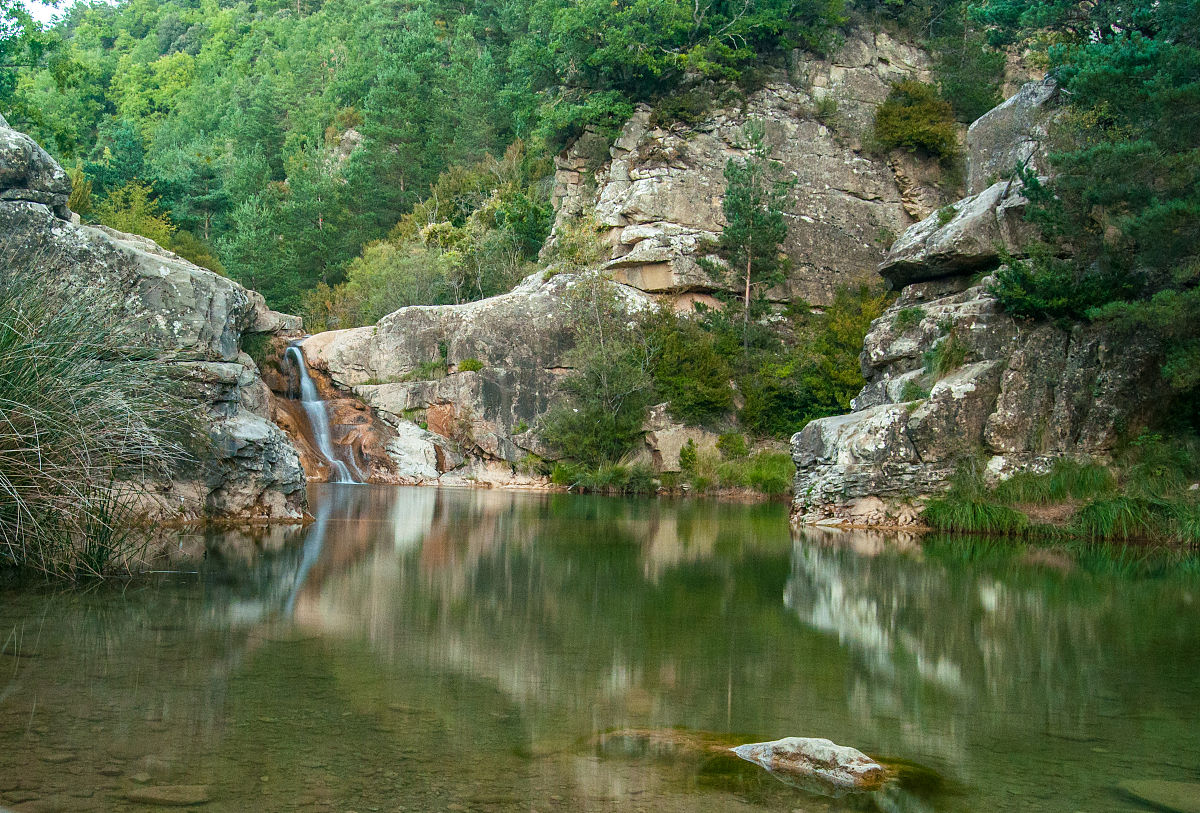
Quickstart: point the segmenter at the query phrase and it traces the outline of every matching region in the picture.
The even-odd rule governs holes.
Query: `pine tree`
[[[788,266],[787,258],[781,254],[781,245],[788,231],[783,211],[793,182],[779,179],[779,164],[770,158],[771,148],[764,144],[764,131],[760,122],[750,121],[743,130],[749,142],[745,159],[730,158],[724,172],[727,184],[723,204],[726,223],[718,242],[718,253],[728,266],[724,269],[709,267],[710,272],[734,277],[742,294],[744,350],[748,345],[749,323],[754,294],[782,281]]]

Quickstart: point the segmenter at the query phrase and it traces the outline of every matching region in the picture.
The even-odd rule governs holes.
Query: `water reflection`
[[[90,596],[5,593],[0,611],[0,805],[59,803],[70,809],[125,809],[124,795],[139,782],[205,785],[215,810],[440,809],[494,809],[817,810],[853,808],[855,801],[817,799],[714,757],[695,742],[765,740],[787,735],[822,736],[874,753],[930,766],[947,777],[949,791],[887,804],[941,810],[1129,809],[1111,787],[1124,778],[1190,779],[1199,758],[1200,677],[1195,584],[1179,579],[1151,581],[1030,567],[1013,555],[977,556],[973,546],[866,534],[788,532],[784,507],[609,499],[543,494],[328,485],[313,488],[314,522],[307,530],[213,537],[201,578]],[[601,733],[613,730],[642,747],[613,751]],[[251,565],[249,551],[276,550]],[[92,796],[71,796],[83,778]]]

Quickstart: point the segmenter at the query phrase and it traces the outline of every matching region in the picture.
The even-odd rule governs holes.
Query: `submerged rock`
[[[807,789],[832,795],[851,790],[873,791],[882,788],[890,777],[889,770],[855,748],[838,745],[827,739],[815,738],[788,737],[775,741],[741,745],[730,749],[742,759],[758,764],[784,781]]]
[[[169,807],[182,807],[200,805],[208,802],[210,798],[208,787],[200,785],[181,785],[177,786],[152,786],[134,789],[126,793],[125,798],[129,801],[147,805]]]
[[[1122,791],[1136,799],[1175,813],[1200,813],[1200,783],[1157,780],[1127,780],[1118,786]]]

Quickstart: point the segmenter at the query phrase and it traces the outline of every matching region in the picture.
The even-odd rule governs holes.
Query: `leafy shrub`
[[[455,366],[457,372],[472,372],[481,370],[484,366],[483,362],[476,358],[466,358],[458,362]]]
[[[957,210],[954,205],[947,205],[937,210],[936,214],[937,216],[939,226],[944,226],[950,223],[955,217],[957,213]]]
[[[921,386],[917,381],[911,380],[905,382],[900,395],[900,401],[903,403],[923,400],[930,397],[931,391],[927,388]]]
[[[667,128],[676,123],[692,126],[701,122],[707,115],[712,105],[712,98],[702,90],[690,89],[671,94],[660,99],[651,111],[650,122],[651,127]]]
[[[717,349],[716,337],[702,327],[698,320],[680,317],[664,307],[652,319],[650,326],[651,339],[657,349],[653,364],[654,380],[659,397],[667,401],[673,417],[688,424],[705,424],[732,411],[734,393],[729,383],[734,373],[729,363]]]
[[[926,372],[933,374],[940,378],[961,367],[967,358],[968,352],[968,346],[953,332],[944,338],[923,354],[923,359]]]
[[[698,451],[694,440],[689,438],[680,450],[679,457],[680,470],[686,474],[695,473],[699,458]]]
[[[724,460],[737,460],[749,456],[749,449],[744,434],[733,432],[720,435],[716,445]]]
[[[931,85],[908,79],[894,85],[886,100],[877,108],[874,133],[876,141],[885,149],[899,148],[914,152],[922,152],[937,158],[948,159],[958,155],[957,134],[952,106],[938,95],[937,89]]]

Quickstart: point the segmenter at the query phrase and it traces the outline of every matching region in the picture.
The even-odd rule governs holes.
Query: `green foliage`
[[[448,366],[445,358],[421,362],[411,371],[403,377],[403,381],[424,381],[437,380],[445,377],[448,373]]]
[[[921,386],[918,382],[909,379],[905,384],[900,395],[900,401],[903,403],[923,400],[929,398],[931,393],[929,389]]]
[[[937,218],[939,226],[944,226],[948,224],[953,220],[957,213],[957,211],[954,205],[948,205],[936,210]]]
[[[1002,101],[1000,88],[1004,78],[1005,56],[1003,52],[987,46],[985,33],[969,29],[959,11],[960,18],[942,29],[942,33],[930,43],[936,55],[933,72],[941,97],[949,102],[958,121],[968,125],[986,113]]]
[[[666,95],[657,102],[651,112],[650,126],[660,128],[668,128],[676,124],[691,126],[700,123],[713,107],[713,100],[710,95],[701,90],[693,88]]]
[[[175,228],[167,215],[160,210],[159,202],[151,187],[136,181],[132,181],[110,192],[108,196],[94,207],[93,216],[101,223],[120,232],[135,234],[151,239],[163,246],[170,246]]]
[[[667,401],[672,416],[685,423],[704,424],[723,417],[733,409],[732,367],[718,349],[716,337],[695,318],[681,317],[665,306],[651,318],[648,326],[656,352],[653,361],[653,377],[659,397]]]
[[[679,457],[680,470],[686,474],[694,473],[696,469],[698,460],[698,450],[693,439],[689,438],[680,450]]]
[[[930,526],[941,530],[1002,535],[1020,533],[1028,528],[1029,520],[1023,513],[1008,507],[987,502],[979,502],[972,499],[946,496],[930,499],[925,506],[922,516]]]
[[[950,104],[940,97],[935,87],[913,80],[905,80],[894,85],[887,98],[876,110],[874,129],[875,140],[884,149],[903,149],[913,152],[919,152],[941,159],[953,159],[959,154],[953,109]]]
[[[1112,472],[1108,467],[1096,463],[1059,459],[1044,473],[1020,472],[999,483],[994,490],[995,498],[1006,504],[1045,504],[1070,500],[1085,500],[1112,493],[1116,487],[1116,481]]]
[[[0,566],[23,568],[66,579],[107,575],[114,570],[131,566],[139,544],[129,532],[130,508],[149,485],[188,458],[191,410],[180,397],[167,365],[133,345],[129,327],[112,314],[120,313],[119,303],[98,299],[94,291],[73,290],[53,280],[12,276],[0,269],[0,405],[5,419],[0,422]]]
[[[743,434],[736,432],[720,434],[717,443],[717,448],[724,460],[737,460],[749,456],[749,447]]]
[[[865,335],[872,321],[882,313],[891,300],[887,294],[863,286],[858,288],[838,290],[830,306],[822,313],[801,313],[794,316],[795,337],[789,349],[769,344],[760,352],[747,354],[737,381],[745,402],[738,415],[742,423],[750,431],[781,438],[788,438],[813,419],[849,412],[850,400],[864,387],[859,359]]]
[[[551,410],[544,423],[542,436],[552,445],[571,454],[572,458],[592,469],[619,460],[637,443],[653,393],[652,365],[654,350],[640,320],[631,320],[616,285],[598,275],[590,274],[577,277],[568,294],[569,318],[565,321],[572,326],[574,347],[565,358],[574,371],[562,381],[561,388],[566,398]]]
[[[652,468],[645,463],[624,461],[613,463],[604,463],[595,468],[559,461],[554,465],[551,475],[551,483],[574,490],[617,495],[652,494],[656,492],[659,485]]]
[[[456,372],[472,372],[482,370],[484,366],[483,362],[476,358],[464,358],[455,365]]]
[[[1061,83],[1065,107],[1051,131],[1053,178],[1046,184],[1022,171],[1030,204],[1026,216],[1041,229],[1051,248],[1036,250],[1028,262],[1010,263],[996,284],[1003,304],[1015,314],[1032,317],[1109,319],[1146,339],[1159,339],[1168,352],[1163,376],[1180,390],[1181,400],[1195,402],[1197,391],[1190,375],[1179,373],[1198,357],[1193,352],[1200,339],[1200,323],[1188,318],[1200,264],[1200,154],[1197,139],[1200,126],[1200,52],[1195,36],[1200,9],[1190,1],[1076,4],[1047,0],[1029,4],[992,0],[978,10],[997,36],[1016,41],[1049,41],[1046,57]]]
[[[964,364],[969,352],[969,346],[953,331],[939,341],[929,350],[922,355],[926,372],[934,375],[939,379],[958,369]]]
[[[926,311],[921,306],[914,306],[900,309],[894,318],[893,327],[897,330],[902,332],[919,325],[926,316]]]
[[[788,266],[787,257],[779,251],[787,233],[784,211],[792,185],[791,181],[782,179],[778,163],[770,159],[771,149],[764,141],[765,132],[760,121],[746,123],[743,134],[748,154],[745,159],[729,158],[724,171],[726,187],[722,205],[726,221],[717,245],[717,252],[725,262],[725,266],[705,265],[711,274],[733,283],[732,287],[742,293],[743,349],[749,348],[749,323],[753,299],[783,280]]]

